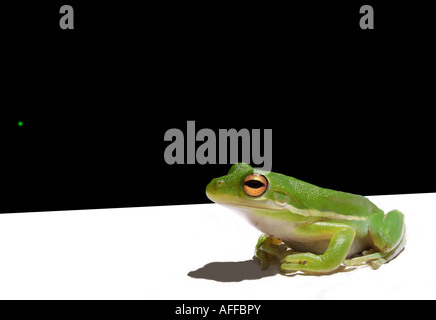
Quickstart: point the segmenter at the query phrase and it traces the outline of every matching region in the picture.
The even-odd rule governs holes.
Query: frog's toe
[[[261,269],[267,269],[270,263],[269,264],[269,259],[266,254],[267,253],[261,252],[263,251],[258,251],[253,258],[253,259],[258,260],[261,266]]]
[[[359,266],[363,264],[363,262],[357,261],[353,259],[348,259],[343,261],[343,264],[348,267],[352,267]]]
[[[383,264],[387,261],[383,258],[379,258],[381,259],[372,260],[374,261],[369,261],[369,263],[373,270],[376,270],[380,268],[382,264]]]

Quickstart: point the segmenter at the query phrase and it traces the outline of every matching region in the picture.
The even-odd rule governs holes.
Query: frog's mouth
[[[262,205],[244,204],[232,202],[216,202],[221,205],[239,208],[254,209],[262,210],[266,210],[283,211],[283,207],[280,207],[273,205],[264,204]]]
[[[275,204],[275,203],[268,200],[257,200],[240,198],[236,202],[234,197],[229,195],[206,192],[209,199],[218,204],[226,206],[245,209],[258,210],[267,210],[280,211],[284,210],[284,208]]]

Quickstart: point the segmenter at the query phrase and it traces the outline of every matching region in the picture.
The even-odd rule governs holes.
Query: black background
[[[269,129],[273,130],[273,170],[325,187],[366,195],[425,192],[435,192],[434,153],[434,68],[430,9],[416,2],[356,1],[332,2],[316,1],[287,4],[272,4],[264,2],[169,2],[145,5],[127,1],[39,1],[1,4],[2,55],[0,126],[1,141],[0,212],[9,212],[201,203],[209,202],[203,191],[209,180],[227,172],[231,165],[167,165],[164,160],[164,151],[168,143],[162,138],[169,128],[178,128],[185,132],[187,120],[195,120],[197,129]],[[375,30],[361,30],[359,8],[365,4],[373,5],[375,15]],[[60,30],[60,6],[67,3],[74,8],[74,30]]]

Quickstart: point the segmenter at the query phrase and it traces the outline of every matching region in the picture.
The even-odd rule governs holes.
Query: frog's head
[[[270,186],[270,182],[268,176],[269,172],[260,170],[253,169],[250,165],[243,163],[237,163],[231,167],[227,175],[212,180],[206,187],[206,193],[209,199],[217,203],[227,205],[246,208],[265,209],[278,209],[275,205],[272,207],[273,202],[269,201],[272,194]]]

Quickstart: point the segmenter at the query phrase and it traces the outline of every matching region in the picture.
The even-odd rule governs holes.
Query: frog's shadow
[[[194,271],[189,272],[188,275],[193,278],[197,278],[217,281],[222,282],[237,282],[245,280],[254,280],[275,275],[279,273],[278,268],[270,268],[263,270],[260,267],[259,263],[251,259],[251,260],[232,262],[215,262],[209,263],[202,267]]]
[[[317,274],[297,273],[285,274],[281,273],[278,264],[274,264],[265,269],[261,269],[259,263],[251,258],[251,260],[232,262],[212,262],[194,271],[189,272],[188,276],[192,278],[206,279],[221,282],[239,282],[245,280],[255,280],[280,274],[287,277],[293,277],[298,275],[305,276],[322,276],[331,275],[337,273],[353,271],[356,268],[351,268],[342,266],[333,272],[321,275]]]

